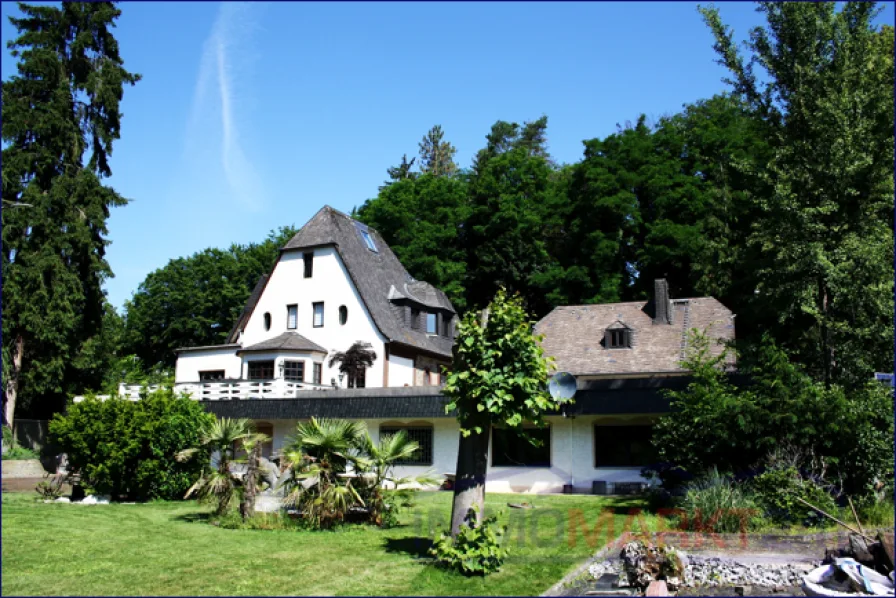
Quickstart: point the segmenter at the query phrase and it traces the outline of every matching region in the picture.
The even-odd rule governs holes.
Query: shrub
[[[295,519],[275,513],[257,513],[244,519],[239,513],[232,511],[213,521],[222,528],[227,529],[269,530],[292,530],[301,529],[307,527],[302,519],[296,518]]]
[[[752,498],[744,491],[741,485],[720,474],[713,468],[705,477],[690,484],[682,503],[683,515],[678,523],[682,529],[706,532],[725,533],[733,533],[756,528],[760,523],[758,516],[760,512]]]
[[[470,509],[468,519],[470,523],[461,527],[455,539],[444,533],[434,540],[430,553],[441,566],[458,571],[466,575],[485,575],[499,570],[508,553],[507,549],[501,545],[506,526],[497,527],[497,517],[485,518],[479,526],[475,526],[476,516],[476,509]]]
[[[30,449],[18,446],[17,444],[13,444],[2,456],[2,460],[17,460],[38,459],[39,455],[34,451]]]
[[[35,489],[39,496],[44,499],[54,500],[62,496],[63,492],[62,487],[65,480],[64,476],[60,474],[56,474],[52,476],[47,476],[47,479],[39,483],[38,484]]]
[[[800,498],[829,513],[834,513],[838,508],[830,493],[810,479],[803,477],[795,467],[787,467],[768,470],[750,481],[749,485],[754,494],[756,502],[769,520],[778,525],[800,524],[810,527],[825,524],[824,516],[796,499]]]
[[[150,394],[135,402],[116,397],[103,401],[91,396],[79,403],[70,405],[66,414],[57,414],[49,423],[49,440],[67,454],[70,472],[80,474],[82,484],[86,489],[115,498],[126,496],[129,500],[180,499],[201,470],[203,462],[198,459],[183,464],[174,459],[179,451],[197,445],[203,422],[214,417],[205,412],[199,403],[183,396],[176,396],[169,387]]]
[[[894,503],[892,498],[886,498],[882,500],[878,500],[873,496],[869,495],[859,499],[854,503],[861,522],[866,526],[885,526],[892,527],[894,522]]]

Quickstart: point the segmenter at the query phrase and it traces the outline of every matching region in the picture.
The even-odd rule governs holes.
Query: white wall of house
[[[378,357],[372,368],[367,369],[366,387],[383,387],[384,338],[375,325],[352,282],[339,255],[333,247],[314,248],[314,260],[312,276],[304,279],[304,263],[301,251],[289,251],[282,254],[247,324],[241,340],[244,347],[269,339],[287,331],[287,305],[298,304],[297,327],[295,331],[332,352],[347,350],[356,340],[370,342]],[[324,327],[313,327],[313,304],[317,302],[324,302]],[[338,366],[330,369],[325,362],[323,376],[325,384],[332,378],[338,378]],[[347,307],[347,320],[344,325],[339,322],[339,306]],[[271,328],[265,331],[265,312],[271,315]]]
[[[407,358],[394,355],[389,355],[388,366],[389,370],[388,379],[388,386],[393,387],[414,386],[414,377],[415,373],[414,366],[414,360],[411,358]]]
[[[232,347],[219,349],[206,349],[195,351],[186,351],[178,354],[175,371],[175,382],[199,382],[199,371],[214,370],[225,370],[225,378],[241,378],[241,359],[235,354],[236,349]]]
[[[486,492],[514,492],[543,493],[562,492],[563,485],[572,483],[578,492],[591,492],[592,481],[623,482],[641,482],[646,481],[640,474],[641,467],[595,467],[594,446],[594,425],[639,425],[651,421],[651,416],[584,416],[568,419],[559,416],[546,418],[551,428],[551,467],[492,467],[490,455],[486,483]],[[459,442],[459,425],[454,418],[435,418],[427,420],[413,419],[371,419],[361,420],[375,441],[379,439],[380,426],[406,425],[410,426],[433,425],[433,464],[424,466],[401,466],[394,470],[399,477],[416,476],[428,473],[440,478],[445,474],[455,472]],[[274,434],[273,448],[275,452],[281,449],[289,436],[294,433],[297,420],[273,420]]]

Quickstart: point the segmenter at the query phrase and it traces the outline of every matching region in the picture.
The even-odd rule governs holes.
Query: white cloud
[[[190,158],[205,156],[220,151],[220,168],[234,200],[248,210],[258,211],[265,203],[261,177],[244,149],[246,141],[241,135],[241,128],[251,115],[248,104],[253,101],[252,64],[254,57],[254,36],[259,29],[258,22],[261,4],[223,2],[220,6],[212,31],[205,43],[195,90],[191,115],[187,130],[185,149]]]

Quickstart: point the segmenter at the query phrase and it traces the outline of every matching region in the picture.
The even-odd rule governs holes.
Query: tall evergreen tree
[[[4,380],[4,419],[11,426],[17,407],[45,417],[64,406],[65,395],[84,385],[76,357],[87,342],[102,330],[104,307],[103,281],[112,274],[104,256],[110,207],[124,205],[127,201],[101,180],[112,175],[109,163],[113,142],[120,137],[121,120],[120,105],[125,85],[134,85],[141,77],[125,70],[112,30],[120,12],[111,2],[86,3],[64,2],[61,7],[18,4],[23,18],[9,18],[19,35],[7,45],[18,60],[17,74],[2,84],[3,205],[30,204],[30,208],[2,209],[3,334]]]
[[[547,125],[547,116],[523,125],[498,121],[487,136],[487,145],[477,154],[470,177],[469,198],[470,214],[462,230],[461,238],[466,254],[466,273],[467,307],[484,308],[502,285],[510,292],[519,292],[529,310],[537,316],[543,315],[549,308],[543,292],[537,287],[537,277],[549,269],[550,259],[542,238],[540,209],[548,200],[555,170],[547,155],[544,139]]]
[[[892,218],[894,187],[893,28],[877,29],[871,22],[880,9],[870,2],[846,2],[838,12],[835,2],[795,3],[761,2],[757,10],[765,15],[768,24],[750,30],[749,61],[743,58],[715,8],[700,9],[715,38],[719,62],[732,72],[731,84],[761,122],[772,153],[770,163],[755,174],[772,192],[760,202],[761,211],[749,240],[762,253],[758,271],[757,299],[768,312],[778,315],[777,339],[824,381],[865,379],[874,368],[893,368],[893,241]],[[760,78],[757,66],[767,71]]]
[[[454,161],[456,150],[450,142],[443,140],[444,134],[440,125],[435,125],[423,138],[419,145],[420,167],[422,173],[438,176],[453,176],[457,171],[457,167]]]

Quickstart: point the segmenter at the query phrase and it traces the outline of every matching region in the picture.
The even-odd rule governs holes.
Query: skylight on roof
[[[369,232],[367,226],[357,222],[354,223],[358,232],[368,249],[374,252],[378,252],[376,245],[372,236]]]

